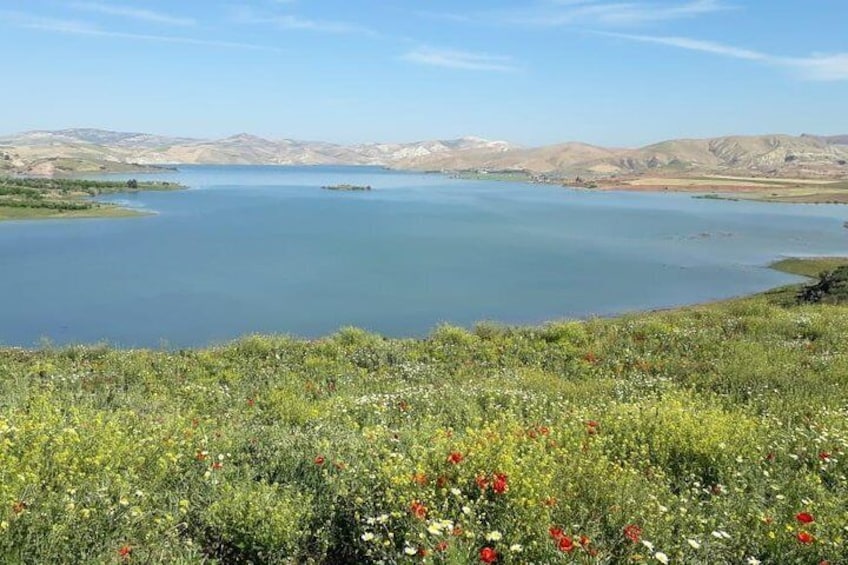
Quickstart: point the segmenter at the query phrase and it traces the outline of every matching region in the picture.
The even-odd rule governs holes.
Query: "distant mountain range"
[[[839,145],[848,145],[848,135],[821,136],[816,136],[807,134],[803,134],[802,137],[812,137],[830,144]]]
[[[706,139],[683,139],[667,141],[636,149],[599,147],[575,142],[532,148],[521,147],[504,141],[492,141],[476,137],[403,143],[345,145],[287,139],[271,140],[247,134],[241,134],[218,140],[193,139],[89,129],[68,129],[57,131],[32,131],[0,138],[0,171],[29,174],[56,174],[80,172],[143,170],[151,166],[191,164],[372,165],[401,169],[436,171],[523,171],[531,174],[567,178],[577,176],[593,178],[640,174],[740,174],[760,176],[789,176],[839,178],[848,177],[848,136],[781,135],[735,136]]]

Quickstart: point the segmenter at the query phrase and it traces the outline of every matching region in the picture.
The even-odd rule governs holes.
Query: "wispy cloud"
[[[490,11],[474,14],[419,12],[420,16],[458,22],[505,25],[529,27],[559,27],[573,25],[614,28],[619,27],[630,27],[654,23],[693,18],[704,15],[732,9],[732,7],[721,0],[694,0],[671,2],[618,1],[614,2],[595,0],[548,0],[513,10]]]
[[[214,40],[181,36],[163,35],[114,31],[100,28],[88,22],[50,18],[45,18],[15,11],[0,11],[0,21],[8,23],[20,28],[39,30],[47,32],[96,37],[100,37],[153,42],[252,50],[275,51],[279,52],[279,48],[249,43]]]
[[[757,62],[791,70],[803,78],[811,80],[832,81],[848,80],[848,53],[828,54],[816,54],[804,57],[780,56],[756,51],[716,42],[683,37],[676,37],[640,35],[604,32],[594,32],[598,34],[634,41],[657,44],[694,51]]]
[[[327,20],[316,20],[304,18],[293,15],[281,15],[265,19],[265,23],[269,23],[281,29],[313,31],[326,33],[341,34],[357,33],[362,34],[372,34],[372,31],[364,27],[352,23]]]
[[[509,57],[463,51],[443,49],[438,49],[430,47],[420,47],[405,54],[401,58],[407,61],[419,64],[456,69],[486,71],[509,72],[517,70],[513,60]]]
[[[479,23],[481,16],[477,15],[455,13],[431,11],[429,10],[420,10],[413,13],[418,17],[423,18],[450,22],[459,23]]]
[[[797,59],[791,58],[785,60],[784,64],[794,68],[808,79],[826,81],[831,81],[848,80],[848,53],[840,53],[831,55],[814,55],[809,57]]]
[[[595,34],[641,42],[658,44],[731,57],[741,59],[764,61],[770,59],[767,54],[714,42],[682,37],[675,37],[640,35],[608,32],[594,32]]]
[[[248,7],[243,6],[236,9],[233,20],[237,23],[243,24],[264,25],[272,26],[284,30],[305,31],[332,34],[341,34],[378,35],[375,31],[363,26],[350,22],[319,19],[312,19],[292,14],[260,14]]]
[[[134,7],[109,4],[98,2],[72,2],[69,7],[77,10],[124,18],[138,21],[148,23],[172,26],[179,26],[188,27],[196,25],[196,21],[191,18],[180,17],[151,10]]]

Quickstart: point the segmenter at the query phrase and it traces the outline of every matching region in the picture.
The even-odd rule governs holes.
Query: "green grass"
[[[181,351],[115,350],[105,346],[0,350],[0,563],[171,563],[476,563],[497,553],[497,563],[687,563],[845,563],[848,559],[848,306],[782,306],[762,295],[715,304],[601,320],[516,328],[482,325],[471,331],[445,326],[423,340],[384,338],[351,328],[312,342],[279,336],[251,336],[221,347]]]
[[[177,190],[185,187],[176,183],[164,182],[150,182],[130,183],[126,181],[92,181],[83,179],[0,177],[0,221],[11,220],[102,218],[137,217],[148,213],[93,201],[91,198],[99,195],[131,192]]]
[[[504,182],[532,182],[533,176],[525,172],[515,171],[517,172],[501,172],[483,173],[471,171],[454,172],[451,177],[464,180],[480,180]]]
[[[770,265],[771,268],[792,274],[813,278],[817,276],[824,271],[831,271],[841,266],[848,265],[848,258],[842,257],[814,257],[810,258],[789,258],[778,261]]]
[[[0,221],[8,221],[60,219],[121,218],[137,217],[149,215],[149,212],[107,205],[101,205],[83,210],[68,210],[22,207],[8,207],[0,205]]]

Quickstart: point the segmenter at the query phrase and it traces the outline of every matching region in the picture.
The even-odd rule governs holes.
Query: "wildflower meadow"
[[[569,563],[848,564],[848,307],[836,305],[783,306],[763,296],[719,304],[600,320],[515,329],[483,323],[471,331],[443,325],[423,340],[385,338],[352,328],[315,341],[257,336],[203,350],[117,350],[102,346],[0,350],[0,563]]]

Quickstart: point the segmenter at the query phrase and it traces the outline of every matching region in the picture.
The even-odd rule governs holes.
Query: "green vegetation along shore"
[[[341,184],[335,185],[322,186],[322,189],[334,191],[349,192],[358,192],[371,191],[372,189],[370,185],[363,185]]]
[[[118,350],[97,346],[34,350],[0,349],[0,562],[7,563],[638,563],[846,563],[848,555],[848,305],[797,305],[769,293],[722,303],[601,320],[512,328],[483,324],[472,331],[442,326],[425,340],[387,339],[351,328],[315,341],[255,336],[210,349],[172,351]]]
[[[96,181],[77,179],[29,178],[17,177],[2,177],[0,181],[0,221],[7,220],[56,219],[81,218],[124,217],[144,215],[142,212],[92,200],[97,195],[156,190],[174,190],[185,188],[176,183],[164,182],[113,181]]]

